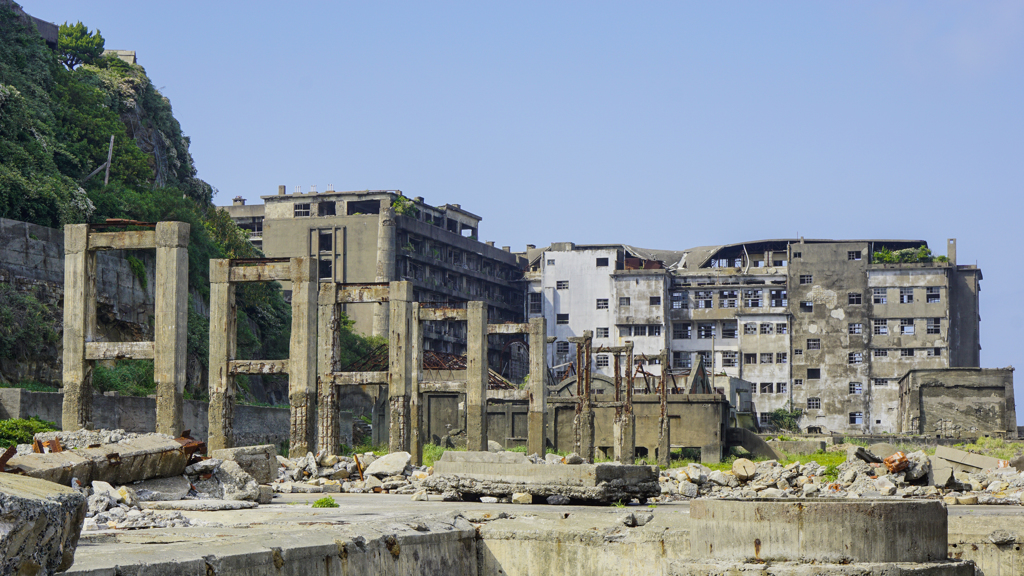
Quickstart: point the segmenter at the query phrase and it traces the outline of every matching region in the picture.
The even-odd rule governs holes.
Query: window
[[[631,336],[631,328],[628,326],[620,326],[619,329],[619,336],[623,338],[627,338]]]
[[[698,291],[695,293],[696,305],[697,309],[708,309],[713,308],[713,300],[712,302],[713,295],[713,291]]]
[[[743,290],[744,304],[745,307],[761,308],[762,304],[761,300],[762,294],[762,290],[758,289],[749,289]]]
[[[596,367],[609,367],[609,356],[607,355],[601,354],[596,356]]]
[[[849,352],[848,355],[848,364],[861,364],[863,361],[863,352]]]
[[[546,265],[549,266],[554,266],[555,264],[555,260],[553,259],[547,259],[546,261]]]
[[[652,306],[661,306],[661,300],[662,300],[660,296],[652,296],[649,300],[649,305]]]
[[[816,397],[809,397],[807,400],[807,409],[812,410],[819,410],[821,407],[820,398]]]
[[[724,290],[719,292],[719,298],[720,308],[736,308],[738,299],[737,292],[736,290]]]
[[[607,258],[596,258],[596,267],[607,267],[609,264],[609,259]]]
[[[608,309],[609,305],[609,300],[605,298],[596,299],[596,309],[601,310]]]
[[[770,306],[775,307],[784,307],[788,306],[788,302],[787,291],[783,289],[770,290]]]
[[[609,327],[597,327],[595,330],[595,338],[608,338],[610,333]]]
[[[319,251],[324,252],[329,252],[332,250],[333,240],[333,232],[321,230],[318,235],[318,247]]]
[[[310,203],[297,203],[293,205],[294,207],[294,217],[306,217],[310,216]]]
[[[636,337],[637,336],[647,336],[647,325],[636,325],[632,327],[632,336]]]
[[[332,216],[336,215],[336,202],[330,201],[322,201],[317,204],[318,206],[318,216]]]
[[[820,379],[820,368],[807,368],[807,380],[816,379]]]
[[[858,305],[862,304],[862,298],[861,293],[854,293],[850,292],[852,293],[848,293],[848,305]]]
[[[757,335],[757,323],[750,322],[744,324],[744,335]]]
[[[872,353],[874,357],[887,357],[888,355],[888,350],[886,349],[873,349]]]
[[[793,251],[792,256],[793,259],[797,259],[802,258],[802,252],[794,252]]]
[[[787,389],[787,384],[783,382],[779,382],[781,383],[776,383],[776,393],[786,393]]]
[[[873,329],[873,335],[888,335],[887,319],[872,319]]]
[[[926,351],[926,356],[931,357],[940,357],[942,354],[942,348],[927,348]]]
[[[751,353],[745,353],[743,356],[744,364],[757,364],[757,354]]]
[[[783,335],[788,333],[788,324],[783,322],[784,323],[777,323],[775,327],[776,334]]]
[[[927,318],[926,321],[926,334],[940,334],[941,318]]]
[[[704,366],[711,366],[713,360],[712,355],[710,351],[700,351],[696,353],[700,358]]]
[[[759,394],[770,394],[774,392],[774,387],[772,383],[760,383],[759,390]]]
[[[768,353],[760,353],[760,364],[773,364],[773,353]]]
[[[863,424],[863,412],[850,412],[849,415],[849,424]]]
[[[777,365],[778,364],[786,364],[788,360],[787,353],[783,352],[777,352],[775,355]]]
[[[803,379],[794,379],[793,381],[793,385],[796,386],[802,386],[803,384]]]
[[[676,351],[678,352],[673,352],[673,366],[681,368],[691,368],[691,357],[690,353],[686,352],[680,352]]]
[[[821,350],[821,343],[820,339],[814,338],[816,339],[807,339],[806,348],[808,350]]]
[[[673,292],[671,295],[671,301],[672,309],[688,309],[688,303],[687,294],[684,290],[683,292]]]
[[[784,260],[773,260],[773,266],[778,267],[782,267],[786,265],[786,261]]]
[[[900,320],[900,335],[914,335],[914,319],[910,318],[905,318]]]
[[[813,303],[809,301],[801,301],[800,304],[800,312],[813,312]]]
[[[812,284],[813,282],[813,276],[809,274],[799,275],[799,282],[801,285]]]
[[[692,334],[691,327],[691,323],[674,323],[673,326],[673,339],[690,339]]]
[[[715,337],[715,323],[698,323],[698,339],[709,339]]]
[[[861,260],[862,255],[861,251],[848,251],[848,260],[853,261],[853,260],[857,260],[857,261]]]
[[[569,324],[569,314],[556,314],[556,324],[563,325]]]
[[[722,333],[721,337],[724,339],[734,339],[738,337],[738,330],[737,323],[733,322],[724,322],[722,326]]]
[[[863,393],[862,383],[858,382],[849,382],[849,394],[854,395],[859,395]]]
[[[654,357],[652,358],[648,358],[646,362],[649,365],[660,365],[662,360],[658,357]]]
[[[618,305],[621,307],[627,307],[631,305],[630,302],[630,298],[628,297],[620,297],[618,301]]]
[[[771,323],[760,323],[760,335],[770,335],[773,333],[774,325]]]
[[[902,304],[913,303],[913,288],[900,288],[900,303]]]
[[[900,350],[900,353],[901,357],[913,357],[914,355],[914,349],[910,348],[904,348]]]
[[[542,293],[529,293],[528,296],[529,314],[542,314]]]
[[[802,356],[803,354],[803,349],[795,349],[793,350],[794,356]]]
[[[722,367],[736,367],[738,363],[738,352],[732,351],[722,351]]]
[[[761,412],[763,413],[759,413],[759,423],[762,424],[770,424],[770,413],[766,412]]]
[[[662,336],[662,325],[648,325],[648,336]]]
[[[926,303],[940,303],[940,292],[938,287],[927,287],[926,290]]]
[[[848,334],[853,335],[859,335],[863,333],[863,323],[849,323],[848,326]]]
[[[888,386],[889,382],[889,379],[883,378],[876,378],[872,380],[874,386]]]
[[[887,304],[887,288],[872,288],[873,304]]]
[[[566,357],[569,353],[570,346],[568,341],[557,341],[556,344],[556,354],[560,357]]]
[[[561,280],[556,282],[556,289],[559,290],[567,290],[569,287],[569,281],[567,280]]]

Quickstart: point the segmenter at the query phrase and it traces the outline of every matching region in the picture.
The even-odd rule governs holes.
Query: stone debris
[[[278,466],[276,480],[271,484],[273,491],[281,493],[384,493],[413,495],[426,488],[420,484],[434,472],[431,467],[410,465],[411,455],[407,452],[398,452],[377,457],[371,453],[350,456],[318,455],[310,454],[294,459],[277,456]]]
[[[105,429],[95,430],[87,430],[82,429],[73,431],[58,431],[35,434],[34,439],[43,442],[58,439],[64,450],[81,449],[98,445],[127,443],[140,438],[154,436],[168,440],[175,440],[170,435],[151,433],[133,433],[120,429],[109,430]],[[22,444],[17,446],[17,455],[33,454],[32,444]]]
[[[4,519],[0,535],[0,574],[51,574],[69,569],[72,565],[87,507],[87,498],[81,491],[39,479],[12,474],[0,474],[0,516]],[[104,496],[96,500],[106,502],[107,498]]]

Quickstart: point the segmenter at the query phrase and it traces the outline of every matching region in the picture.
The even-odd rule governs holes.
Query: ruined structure
[[[899,432],[949,438],[970,438],[985,436],[1016,438],[1017,433],[1013,378],[1013,367],[1000,369],[965,368],[912,369],[899,380]]]

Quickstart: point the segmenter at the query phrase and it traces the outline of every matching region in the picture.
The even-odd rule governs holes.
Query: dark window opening
[[[318,216],[336,216],[336,202],[332,201],[322,201],[317,204],[318,208]]]
[[[347,215],[370,214],[380,214],[381,202],[380,200],[367,200],[365,201],[349,201],[347,204]]]
[[[318,260],[318,272],[320,280],[330,280],[332,277],[332,264],[331,260]]]
[[[820,379],[820,368],[807,368],[807,380],[816,379]]]
[[[318,247],[319,251],[324,252],[324,251],[329,252],[332,250],[332,239],[333,233],[330,231],[320,231],[318,237]]]
[[[597,258],[596,261],[596,266],[599,267],[607,267],[609,264],[609,259],[607,258]]]

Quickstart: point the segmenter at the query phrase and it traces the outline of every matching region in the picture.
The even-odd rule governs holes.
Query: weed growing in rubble
[[[622,508],[626,507],[626,504],[621,499],[616,502],[615,501],[612,505],[618,508]]]
[[[1005,442],[1003,439],[988,437],[980,437],[973,443],[957,444],[956,448],[969,452],[982,454],[991,457],[1008,460],[1021,453],[1021,446],[1018,444]]]
[[[313,508],[336,508],[340,506],[335,501],[330,495],[315,501],[312,505]]]

